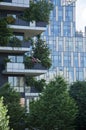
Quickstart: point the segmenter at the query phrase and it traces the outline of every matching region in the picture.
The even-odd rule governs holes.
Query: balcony
[[[18,17],[16,18],[14,23],[9,25],[10,29],[11,28],[16,32],[20,32],[25,34],[25,37],[32,37],[37,35],[45,31],[46,29],[46,22],[34,22],[36,21],[32,22],[29,22],[22,20],[24,19],[19,19]]]
[[[30,44],[32,44],[28,41],[20,41],[20,43],[18,42],[13,42],[16,40],[12,41],[11,41],[6,45],[2,44],[4,45],[0,45],[0,53],[14,53],[19,54],[17,53],[22,54],[23,54],[30,51]]]
[[[38,97],[40,93],[34,88],[36,87],[25,87],[25,96],[32,97]]]
[[[33,76],[37,76],[43,74],[47,72],[47,70],[46,70],[39,65],[35,65],[34,67],[30,69],[26,68],[25,67],[24,63],[12,63],[8,62],[6,65],[5,70],[4,69],[3,74],[7,74],[16,75],[24,75]]]
[[[21,54],[19,53],[24,53],[29,51],[29,48],[25,48],[21,47],[23,48],[19,47],[1,47],[0,45],[0,53],[15,53],[19,54],[17,53]]]
[[[0,2],[0,9],[4,9],[9,10],[7,9],[12,10],[24,10],[24,9],[29,7],[29,0],[3,0],[3,2]]]

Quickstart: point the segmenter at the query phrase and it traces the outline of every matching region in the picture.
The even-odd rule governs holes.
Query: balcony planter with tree
[[[25,67],[28,69],[32,69],[33,68],[34,69],[35,64],[42,62],[37,58],[35,58],[31,56],[25,56],[24,59]]]
[[[35,48],[33,49],[34,53],[33,55],[34,57],[39,59],[41,62],[42,66],[43,66],[48,69],[51,67],[51,61],[50,56],[49,58],[50,53],[49,49],[46,43],[44,42],[46,41],[41,40],[43,39],[38,38],[35,44]]]
[[[12,47],[21,47],[21,41],[16,37],[12,37],[9,42],[9,45]]]
[[[41,22],[45,22],[47,24],[49,22],[49,18],[50,12],[53,8],[53,7],[52,3],[49,2],[45,0],[43,0],[35,2],[31,1],[30,6],[30,7],[25,10],[24,13],[23,18],[27,21],[31,21],[34,22],[32,21]]]
[[[16,19],[11,15],[9,16],[8,17],[7,15],[6,20],[8,24],[12,24],[15,23]]]
[[[11,35],[12,37],[12,31],[9,27],[8,29],[7,23],[5,19],[0,19],[0,46],[5,46],[9,43],[10,37]]]

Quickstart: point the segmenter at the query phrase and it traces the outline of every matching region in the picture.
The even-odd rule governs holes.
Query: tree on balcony
[[[11,35],[12,37],[12,31],[7,25],[7,23],[5,19],[0,19],[0,44],[1,46],[5,46],[9,43],[10,37]]]
[[[12,39],[11,37],[9,43],[11,47],[21,47],[21,40],[16,37],[12,37]]]
[[[28,68],[30,68],[34,67],[35,64],[40,63],[38,64],[42,65],[42,67],[46,68],[44,69],[49,69],[51,66],[51,64],[50,51],[46,43],[44,43],[46,42],[41,39],[40,38],[39,36],[35,42],[34,44],[32,40],[31,47],[32,45],[32,50],[30,51],[34,52],[30,55],[32,56],[28,56],[26,55],[24,59],[25,66]]]
[[[37,1],[35,2],[31,1],[30,6],[29,8],[24,11],[24,15],[23,18],[28,21],[34,21],[38,22],[39,21],[48,23],[49,22],[49,18],[50,12],[53,8],[53,5],[49,2],[46,0],[40,0],[42,1]]]
[[[29,56],[25,55],[24,60],[25,67],[29,69],[33,68],[35,64],[42,62],[37,58],[32,57],[34,56]]]
[[[50,52],[48,47],[46,43],[44,42],[46,41],[41,40],[43,39],[38,38],[35,44],[35,48],[33,50],[33,55],[34,57],[39,59],[40,60],[42,65],[46,68],[49,69],[51,66],[51,58],[48,56],[50,56]]]
[[[9,16],[8,17],[7,15],[6,20],[8,24],[12,24],[15,23],[16,19],[11,15]]]

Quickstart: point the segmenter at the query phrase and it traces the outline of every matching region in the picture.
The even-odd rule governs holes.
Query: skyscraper
[[[86,36],[81,32],[77,32],[76,29],[76,4],[73,0],[73,2],[68,4],[64,4],[65,0],[49,0],[53,3],[54,7],[53,11],[51,12],[49,26],[48,24],[47,30],[43,35],[43,37],[47,42],[51,52],[52,64],[52,66],[48,73],[44,76],[45,78],[45,79],[49,80],[53,78],[53,76],[55,76],[59,74],[61,74],[70,82],[72,82],[78,80],[82,80],[86,78]]]

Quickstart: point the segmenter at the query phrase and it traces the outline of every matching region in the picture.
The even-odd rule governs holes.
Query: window
[[[8,56],[8,57],[11,61],[13,63],[23,63],[23,56]]]
[[[12,76],[14,77],[10,76],[8,78],[8,82],[10,83],[11,87],[24,87],[24,77],[18,77]]]
[[[74,66],[78,67],[79,65],[78,53],[74,53],[74,57],[73,55],[74,59]]]

